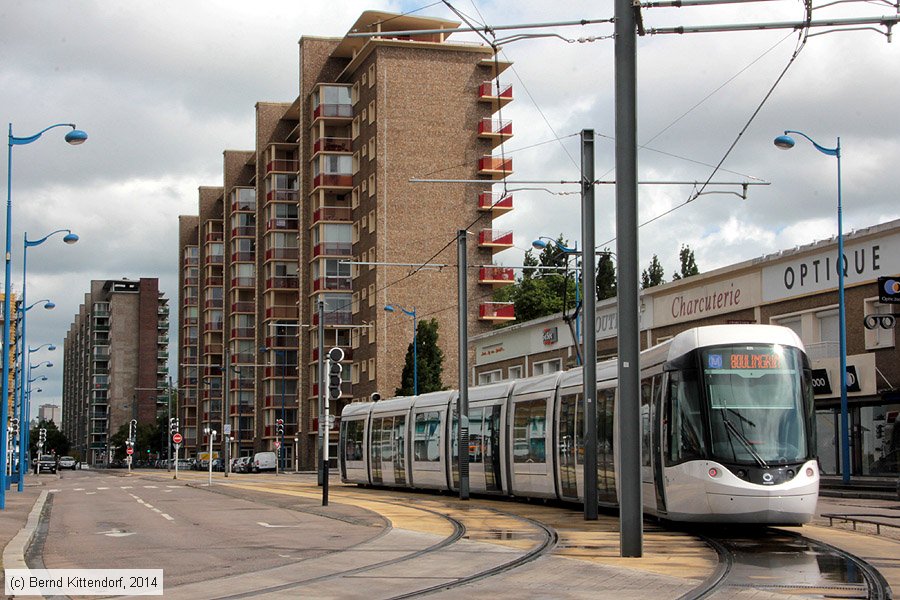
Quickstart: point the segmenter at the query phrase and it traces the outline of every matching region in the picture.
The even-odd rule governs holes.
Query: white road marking
[[[100,490],[107,490],[111,488],[107,487],[98,487],[95,489]]]
[[[270,528],[295,528],[300,526],[298,525],[275,525],[264,522],[257,522],[257,524],[263,527]]]
[[[133,532],[127,532],[122,530],[115,529],[101,532],[97,532],[97,535],[105,535],[109,537],[125,537],[136,534]]]
[[[170,516],[167,514],[163,513],[160,515],[170,521],[174,521],[174,519]]]
[[[47,491],[49,492],[47,493],[56,493],[60,492],[60,489],[51,489]]]
[[[94,491],[90,492],[86,492],[86,495],[92,495],[96,494],[96,492],[92,492]]]
[[[125,490],[126,489],[133,489],[133,486],[121,486],[121,489]]]
[[[84,488],[74,488],[73,491],[83,491],[86,489]]]
[[[151,485],[145,485],[144,488],[151,489],[155,489],[159,486]]]

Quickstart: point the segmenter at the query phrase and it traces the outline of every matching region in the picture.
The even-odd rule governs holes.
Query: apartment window
[[[374,306],[375,300],[376,299],[375,286],[374,284],[370,284],[368,287],[369,297],[369,307]]]
[[[512,380],[513,379],[521,379],[523,376],[523,370],[522,366],[513,366],[508,368],[508,379]]]
[[[357,187],[351,191],[351,208],[354,209],[359,206],[359,188]]]
[[[369,380],[374,381],[376,377],[376,364],[374,358],[370,358],[368,361],[369,373]]]
[[[352,313],[355,314],[359,312],[360,293],[355,291],[352,295]]]
[[[362,158],[366,158],[367,157],[367,153],[368,145],[364,143],[361,147],[360,152]]]
[[[368,254],[368,262],[373,263],[369,265],[369,268],[372,269],[375,267],[374,262],[375,263],[377,259],[376,250],[373,246],[372,248],[370,248],[367,254]]]
[[[367,146],[368,146],[369,158],[370,160],[374,160],[376,156],[376,139],[374,136],[369,139]]]
[[[360,123],[360,119],[357,115],[352,121],[352,128],[351,126],[352,131],[351,135],[354,140],[359,136]]]
[[[367,192],[367,180],[363,179],[360,184],[360,190],[363,195]]]
[[[359,99],[359,88],[360,86],[358,82],[354,83],[351,89],[351,104],[355,105]]]
[[[361,293],[361,299],[362,301],[366,301],[368,297],[368,289],[366,288],[362,288]]]
[[[367,229],[367,227],[368,221],[367,216],[363,215],[361,219],[360,224],[360,228],[363,230]]]
[[[360,236],[360,225],[358,221],[353,223],[352,230],[352,242],[355,243],[359,242]]]
[[[360,166],[360,156],[359,152],[353,153],[352,162],[352,175],[358,173]]]
[[[359,382],[359,374],[360,370],[357,368],[353,368],[352,370],[351,379],[351,383],[354,384],[358,384]],[[356,367],[356,365],[354,362],[354,367]]]
[[[819,341],[824,342],[839,342],[839,314],[837,309],[824,312],[820,312],[815,315],[818,328],[819,337]]]
[[[376,226],[375,210],[374,209],[369,212],[368,218],[369,216],[369,231],[371,232],[375,232]]]
[[[362,360],[359,364],[360,371],[363,373],[367,373],[367,362]]]
[[[551,360],[533,363],[533,375],[536,376],[553,373],[562,370],[562,362],[560,358]]]
[[[802,320],[800,316],[795,316],[773,320],[773,324],[789,328],[797,334],[797,336],[803,339],[802,332]]]
[[[361,122],[365,122],[368,120],[367,115],[367,109],[363,108],[361,112],[360,117]]]
[[[501,381],[501,370],[488,371],[490,372],[479,373],[478,378],[478,385],[486,385],[492,383]]]
[[[359,347],[360,337],[358,330],[355,329],[351,331],[351,348],[355,349]],[[358,301],[358,294],[354,294],[354,302]]]
[[[371,124],[375,122],[376,118],[375,102],[373,99],[368,106],[368,123]]]
[[[885,348],[891,348],[895,346],[894,328],[900,315],[893,315],[892,309],[892,305],[879,303],[877,298],[865,299],[865,315],[868,322],[867,325],[876,325],[871,329],[865,328],[865,346],[867,350],[873,350]],[[892,315],[894,320],[894,326],[886,328],[885,326],[890,324],[890,320],[878,318],[878,316]],[[871,319],[868,317],[875,317]]]
[[[368,178],[368,192],[370,198],[375,195],[376,186],[375,183],[375,175],[371,174]]]
[[[374,86],[376,81],[375,76],[375,65],[374,63],[369,66],[368,72],[368,76],[369,80],[368,84],[370,88]]]
[[[367,84],[368,80],[367,73],[365,72],[363,72],[361,76],[361,85],[365,86]]]

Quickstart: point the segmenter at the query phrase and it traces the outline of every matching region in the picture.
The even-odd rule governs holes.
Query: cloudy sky
[[[13,174],[13,286],[20,290],[23,232],[32,240],[64,227],[80,235],[80,243],[66,247],[59,236],[29,251],[28,300],[53,299],[56,310],[29,312],[29,344],[56,343],[61,349],[32,359],[56,362],[33,405],[60,401],[62,341],[91,279],[157,277],[174,306],[177,295],[177,215],[196,214],[198,185],[221,185],[223,149],[252,149],[256,101],[293,101],[297,92],[297,40],[302,36],[343,36],[363,10],[372,9],[456,18],[443,2],[363,0],[190,0],[5,0],[0,7],[0,113],[17,137],[31,135],[56,122],[73,122],[91,135],[87,143],[76,148],[63,143],[64,129],[47,132],[36,144],[15,147]],[[641,267],[657,253],[670,280],[682,242],[692,246],[701,272],[830,236],[836,232],[836,161],[801,141],[790,154],[775,149],[771,140],[784,129],[802,130],[824,146],[833,146],[840,135],[843,153],[844,227],[848,231],[900,218],[900,128],[896,116],[900,87],[900,45],[871,30],[811,36],[715,177],[716,181],[764,180],[772,185],[753,187],[746,201],[730,194],[707,194],[640,229]],[[799,34],[786,29],[737,33],[645,36],[638,43],[638,99],[639,179],[705,182],[781,74],[798,46]],[[613,180],[614,86],[612,25],[546,29],[563,37],[529,39],[504,45],[503,53],[515,66],[503,75],[517,98],[502,114],[514,122],[515,136],[506,149],[515,159],[515,180],[570,180],[578,177],[578,131],[592,127],[596,133],[597,176]],[[499,255],[498,262],[516,266],[534,237],[563,235],[574,243],[580,236],[579,197],[550,189],[516,193],[516,210],[494,226],[514,231],[516,248]],[[612,18],[613,1],[456,0],[454,5],[474,21],[496,25]],[[738,6],[643,10],[645,26],[782,22],[803,19],[802,1],[782,0]],[[640,221],[650,219],[690,199],[692,186],[640,186]],[[877,1],[817,8],[815,18],[896,15],[896,9]],[[614,239],[614,196],[610,185],[598,191],[596,242]],[[711,186],[712,191],[734,192],[736,187]]]

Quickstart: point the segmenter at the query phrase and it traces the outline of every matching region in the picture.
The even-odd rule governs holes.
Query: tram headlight
[[[737,476],[741,479],[745,479],[747,478],[747,474],[745,470],[741,469],[737,471]]]
[[[719,472],[717,468],[713,467],[708,470],[708,474],[711,478],[715,478],[719,476]]]
[[[811,467],[807,467],[806,470],[806,475],[809,477],[813,477],[815,473],[814,469]]]

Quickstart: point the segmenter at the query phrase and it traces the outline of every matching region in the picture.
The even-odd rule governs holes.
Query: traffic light
[[[46,429],[44,428],[40,428],[39,431],[39,437],[38,442],[40,446],[43,446],[46,441]]]
[[[283,419],[278,418],[280,419],[276,419],[276,435],[279,436],[283,436],[284,434],[284,423]]]
[[[19,431],[19,419],[17,418],[12,418],[10,421],[10,430],[12,434],[13,435],[17,435]]]
[[[179,421],[178,419],[173,417],[174,418],[170,418],[170,435],[173,435],[178,432],[179,428]]]
[[[136,432],[137,420],[135,419],[130,420],[129,437],[133,441],[136,437]]]
[[[334,347],[329,350],[328,355],[328,399],[332,400],[336,400],[340,398],[342,394],[341,386],[342,382],[342,372],[343,368],[340,362],[344,357],[344,353],[342,349],[338,347]]]

